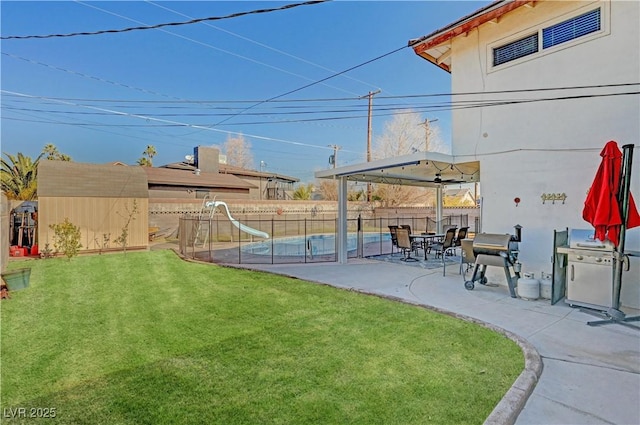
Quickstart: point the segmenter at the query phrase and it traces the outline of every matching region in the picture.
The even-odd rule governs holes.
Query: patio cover
[[[451,155],[433,152],[418,152],[413,154],[384,159],[315,172],[315,178],[338,179],[338,262],[347,263],[347,181],[394,184],[436,188],[437,199],[436,206],[436,219],[439,223],[442,218],[442,187],[448,184],[474,183],[480,181],[480,161],[466,161]]]

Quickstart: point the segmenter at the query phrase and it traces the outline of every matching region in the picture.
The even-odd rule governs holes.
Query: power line
[[[306,59],[268,45],[217,26],[205,22],[206,26],[241,39],[248,42],[277,53],[294,59],[307,64],[333,73],[338,71],[336,71]],[[149,0],[146,0],[146,2],[157,7],[162,9],[190,19],[192,19],[192,17],[172,9]],[[372,86],[374,85],[350,76],[344,76],[353,81],[366,85]],[[331,87],[333,88],[347,92],[347,90],[343,90],[335,87]]]
[[[180,144],[174,143],[164,142],[157,139],[155,133],[153,138],[149,137],[137,136],[130,133],[125,134],[107,130],[99,127],[105,127],[99,123],[85,122],[64,122],[57,120],[43,120],[42,118],[39,120],[32,119],[34,120],[7,117],[3,115],[0,119],[27,122],[46,124],[53,124],[77,127],[98,132],[110,134],[127,138],[138,139],[145,141],[147,144],[151,142],[156,143],[167,144],[181,146]],[[32,117],[34,115],[27,114],[23,112],[15,112],[19,114]]]
[[[290,71],[264,62],[259,61],[251,57],[241,55],[232,51],[227,50],[186,36],[162,29],[159,30],[167,34],[193,43],[199,45],[242,59],[286,74],[287,74],[309,81],[313,81],[313,79]],[[146,25],[146,23],[113,12],[99,7],[92,4],[88,4],[81,1],[75,0],[80,4],[120,18],[128,20],[142,25]],[[337,87],[326,85],[327,87],[348,93],[350,92]]]
[[[246,108],[235,115],[236,116],[240,115],[246,111],[265,103],[270,102],[302,90],[312,86],[323,82],[366,65],[373,62],[395,53],[408,47],[409,46],[403,46],[379,56],[357,65],[349,68],[345,70],[335,73],[329,76],[293,90],[284,93],[265,100],[259,102],[254,105]],[[216,126],[221,124],[235,117],[232,116],[216,124]]]
[[[123,116],[131,118],[142,119],[151,122],[157,122],[169,124],[177,124],[184,127],[193,128],[217,132],[229,134],[237,134],[234,132],[223,130],[175,121],[157,118],[149,116],[113,110],[87,105],[77,104],[61,100],[57,100],[58,103],[68,106],[72,106],[110,113],[117,116]],[[260,140],[271,141],[283,143],[300,146],[324,149],[328,147],[281,139],[251,134],[244,134],[245,136]],[[0,90],[1,93],[28,98],[46,100],[54,100],[49,98],[41,96],[37,96],[4,90]]]
[[[266,100],[260,101],[255,104],[244,109],[236,114],[208,127],[215,127],[253,108],[262,104],[288,95],[312,86],[323,83],[328,80],[358,68],[372,62],[380,59],[408,47],[409,46],[403,45],[402,47],[373,59],[355,66],[343,71],[335,73],[325,78],[313,82],[293,90]],[[204,44],[192,39],[187,38],[183,36],[179,36],[181,37],[200,44]],[[212,48],[219,49],[212,46],[206,45]],[[98,9],[103,10],[94,6],[90,6]],[[244,58],[251,60],[255,62],[255,60]],[[291,72],[280,70],[289,73]],[[301,77],[306,79],[306,77]]]
[[[294,103],[357,101],[360,97],[324,98],[313,98],[291,99],[286,100],[280,99],[261,100],[257,99],[232,100],[216,99],[184,99],[172,97],[176,100],[144,100],[122,99],[80,98],[54,97],[47,97],[47,99],[77,102],[128,103],[153,104],[159,103],[172,104],[199,104],[209,106],[209,104],[223,104],[262,103]],[[559,91],[625,87],[634,86],[640,86],[640,81],[631,83],[622,83],[574,86],[518,89],[508,90],[486,91],[429,93],[404,95],[386,96],[382,95],[376,97],[380,100],[416,98],[444,97],[501,94],[510,94]],[[4,52],[0,54],[45,66],[80,75],[80,73],[49,65]],[[98,77],[86,76],[90,78],[108,82],[141,91],[145,90],[106,80],[102,80]],[[171,96],[149,91],[145,92],[166,97]]]
[[[374,107],[374,111],[378,112],[371,115],[378,117],[383,116],[409,114],[420,112],[433,112],[519,104],[537,102],[571,100],[604,97],[634,95],[640,94],[640,90],[614,93],[589,94],[523,99],[468,100],[457,102],[446,102],[438,104],[416,105],[410,105],[402,107],[385,105]],[[106,116],[115,115],[112,111],[88,105],[78,105],[70,103],[71,105],[94,109],[94,112],[50,110],[30,108],[23,108],[12,106],[2,106],[6,110],[10,110],[75,115],[102,115]],[[234,123],[224,125],[245,125],[308,122],[366,118],[369,115],[347,115],[345,116],[332,116],[304,119]],[[275,112],[269,111],[246,114],[259,117],[283,115],[295,116],[299,115],[364,112],[362,108],[355,109],[304,111]],[[151,112],[139,113],[130,113],[120,112],[116,115],[126,115],[152,117],[209,117],[230,115],[235,117],[235,113],[155,113]],[[180,123],[165,126],[184,126],[189,124]],[[67,101],[45,98],[63,104]],[[199,127],[205,127],[205,124],[198,124]],[[380,113],[380,111],[391,111],[388,113]],[[42,99],[36,95],[35,99]]]
[[[183,101],[188,102],[187,100],[157,92],[121,83],[98,77],[56,66],[45,63],[5,52],[0,52],[3,55],[16,59],[55,70],[90,79],[109,84],[141,92],[147,94],[169,98],[181,102]]]
[[[290,4],[275,8],[260,9],[243,12],[238,12],[223,16],[217,16],[202,18],[192,19],[188,21],[164,23],[146,26],[131,27],[120,29],[101,30],[92,32],[76,32],[64,34],[33,35],[19,36],[6,36],[0,37],[1,40],[20,39],[35,39],[58,38],[81,36],[90,36],[95,35],[119,33],[144,30],[156,29],[171,26],[178,26],[189,25],[202,22],[221,20],[235,18],[252,14],[256,14],[267,13],[289,9],[301,6],[313,5],[327,2],[333,0],[313,0],[305,2]]]

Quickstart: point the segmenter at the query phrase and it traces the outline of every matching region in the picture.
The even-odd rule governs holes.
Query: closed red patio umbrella
[[[583,219],[591,224],[595,229],[595,237],[603,242],[607,238],[617,247],[619,243],[620,231],[622,223],[621,205],[619,201],[620,197],[620,184],[622,161],[623,155],[615,141],[609,141],[600,153],[602,160],[586,199],[583,211]],[[627,229],[640,226],[640,216],[632,196],[629,194],[628,216],[626,224]]]
[[[628,264],[628,257],[625,253],[625,238],[627,229],[640,226],[640,216],[630,191],[631,172],[634,145],[630,144],[622,146],[625,152],[621,153],[615,141],[609,141],[601,152],[602,160],[586,199],[583,211],[583,218],[594,226],[596,238],[602,240],[608,239],[616,246],[613,254],[614,266],[612,287],[612,307],[608,309],[605,320],[593,321],[586,324],[593,326],[612,323],[616,323],[638,329],[639,327],[626,323],[640,321],[640,316],[628,317],[620,308],[620,297],[624,264]]]

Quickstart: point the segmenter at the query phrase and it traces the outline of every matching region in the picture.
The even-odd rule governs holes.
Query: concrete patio
[[[360,291],[425,306],[482,323],[487,326],[503,330],[520,344],[525,354],[527,368],[489,418],[487,423],[547,424],[640,424],[640,331],[617,324],[593,327],[586,324],[598,318],[560,302],[552,306],[548,300],[529,301],[510,297],[507,287],[477,285],[473,291],[466,290],[457,265],[447,266],[447,275],[443,277],[441,268],[430,269],[368,259],[351,259],[348,264],[330,263],[313,264],[237,265],[232,266],[275,273],[346,289]],[[623,308],[627,316],[640,314],[640,312]]]

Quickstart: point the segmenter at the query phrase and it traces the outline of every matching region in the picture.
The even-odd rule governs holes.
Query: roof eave
[[[408,45],[413,48],[414,52],[419,56],[423,58],[448,72],[451,72],[450,67],[439,58],[427,53],[430,49],[450,43],[453,38],[467,34],[474,29],[488,22],[492,21],[497,22],[500,17],[524,5],[535,3],[535,0],[498,0],[485,7],[447,26],[418,39],[409,40]]]

